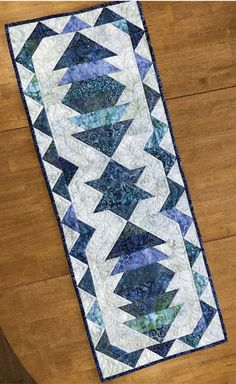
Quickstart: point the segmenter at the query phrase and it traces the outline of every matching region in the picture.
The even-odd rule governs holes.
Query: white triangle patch
[[[46,20],[43,21],[43,25],[44,24],[48,27],[53,30],[57,33],[61,34],[63,30],[68,21],[69,21],[70,17],[71,16],[65,16],[63,17],[53,18]]]
[[[162,357],[155,353],[145,348],[141,355],[136,365],[137,367],[145,365],[150,363],[156,361],[163,359]]]
[[[136,1],[132,1],[130,2],[126,2],[109,6],[108,8],[124,18],[125,19],[142,29],[143,29],[143,26],[138,7]]]

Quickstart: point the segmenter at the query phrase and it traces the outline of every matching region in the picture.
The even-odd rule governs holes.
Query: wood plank
[[[0,161],[2,165],[0,172],[2,183],[0,198],[1,226],[2,226],[0,267],[2,271],[1,288],[5,288],[66,274],[68,269],[57,225],[32,141],[30,132],[28,128],[0,133]],[[182,98],[168,102],[172,117],[175,134],[191,193],[196,213],[204,240],[207,241],[236,234],[236,212],[233,208],[236,204],[236,168],[235,153],[236,133],[234,129],[234,122],[236,118],[236,88],[229,90],[213,92],[206,94]]]
[[[1,253],[3,257],[0,258],[1,279],[0,287],[4,288],[9,286],[22,284],[68,273],[68,268],[56,220],[36,154],[29,129],[20,129],[14,131],[2,132],[0,135],[0,161],[1,165],[0,170],[0,178],[2,183],[0,192],[1,232]]]
[[[153,2],[144,2],[143,6],[148,25],[153,47],[158,63],[166,97],[168,98],[208,91],[214,89],[229,87],[236,84],[236,52],[232,49],[235,43],[236,27],[235,29],[236,6],[236,2],[195,2],[162,2],[156,3],[155,7]]]
[[[10,347],[1,328],[0,329],[0,383],[5,384],[10,383],[33,384],[37,384],[24,368],[19,361]]]
[[[194,205],[195,210],[204,240],[207,241],[236,234],[236,212],[233,208],[236,203],[236,133],[235,128],[236,114],[233,110],[236,106],[236,88],[225,90],[171,100],[168,103],[178,147]]]
[[[203,141],[206,136],[215,135],[225,133],[235,132],[236,113],[235,115],[236,103],[236,88],[230,88],[217,91],[207,92],[208,93],[173,99],[167,101],[169,111],[176,138],[179,139],[184,138],[201,137]]]
[[[84,384],[99,384],[98,376],[92,356],[73,287],[69,276],[66,276],[7,290],[7,291],[0,293],[0,303],[1,309],[0,320],[4,331],[13,349],[22,363],[38,384],[56,384],[60,383],[73,384],[80,382]],[[233,282],[236,278],[236,259],[231,256],[235,253],[236,243],[236,236],[230,238],[211,242],[206,247],[210,266],[223,313],[229,337],[229,342],[215,347],[171,360],[136,372],[115,380],[114,383],[131,384],[146,384],[160,382],[166,382],[176,384],[189,383],[220,384],[233,383],[236,374],[235,357],[236,331],[235,325],[236,307],[236,302],[232,299],[235,295]]]
[[[143,7],[153,46],[154,52],[157,57],[165,92],[167,99],[188,94],[193,94],[219,88],[223,88],[236,85],[236,61],[235,40],[236,30],[235,26],[236,8],[236,2],[154,2],[148,2],[144,1]],[[0,59],[0,95],[2,100],[0,104],[0,130],[11,129],[26,126],[27,122],[17,86],[10,59],[4,34],[3,25],[10,22],[57,13],[70,11],[85,8],[98,2],[91,2],[81,1],[79,2],[36,2],[32,3],[26,2],[0,2],[0,48],[1,52]]]
[[[235,154],[236,132],[230,133],[222,133],[215,136],[213,135],[205,138],[199,137],[182,139],[178,141],[181,156],[191,193],[199,223],[202,230],[203,238],[207,241],[222,237],[230,236],[236,233],[236,212],[233,208],[236,203],[236,197],[235,193],[236,187],[236,169],[235,162],[236,158]]]

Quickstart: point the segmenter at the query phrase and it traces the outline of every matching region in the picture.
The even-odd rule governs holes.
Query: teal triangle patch
[[[72,135],[74,137],[79,140],[96,149],[97,150],[102,152],[108,156],[111,157],[120,143],[124,135],[128,129],[130,125],[133,120],[128,120],[116,123],[112,125],[108,126],[104,126],[90,130],[77,133]]]

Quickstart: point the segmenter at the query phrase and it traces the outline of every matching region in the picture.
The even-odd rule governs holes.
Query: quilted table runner
[[[203,247],[177,150],[162,90],[159,76],[140,4],[133,1],[109,3],[73,13],[53,16],[8,25],[6,29],[12,59],[39,159],[58,221],[73,281],[81,308],[88,336],[101,380],[108,379],[186,353],[225,341],[226,336],[222,319],[206,261]]]

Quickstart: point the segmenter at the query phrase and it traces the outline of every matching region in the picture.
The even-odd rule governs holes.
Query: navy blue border
[[[40,21],[46,20],[57,17],[69,16],[74,14],[78,14],[103,7],[121,3],[126,1],[111,1],[84,9],[70,12],[51,15],[23,21],[10,23],[5,25],[5,29],[9,50],[17,81],[19,90],[21,95],[34,144],[46,185],[58,224],[62,239],[63,245],[75,291],[80,307],[90,345],[101,382],[104,382],[130,373],[180,356],[189,354],[200,350],[207,349],[216,345],[224,343],[228,341],[227,335],[221,311],[207,260],[205,251],[200,231],[194,211],[187,182],[185,177],[179,153],[174,135],[169,113],[164,95],[163,88],[158,68],[147,27],[140,0],[137,3],[144,28],[158,82],[161,96],[167,118],[171,136],[181,174],[184,184],[194,222],[201,247],[204,261],[219,315],[224,335],[225,338],[214,343],[170,356],[127,371],[122,373],[111,376],[107,378],[103,377],[97,358],[95,348],[92,341],[81,299],[79,293],[68,250],[66,244],[62,226],[58,212],[47,176],[40,153],[27,105],[15,59],[9,33],[9,27]]]

